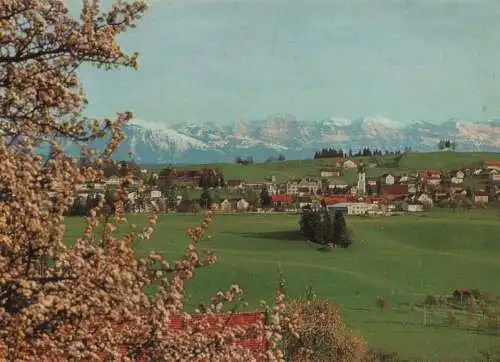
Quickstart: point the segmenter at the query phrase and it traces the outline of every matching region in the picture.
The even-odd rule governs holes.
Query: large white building
[[[361,202],[350,202],[346,203],[341,203],[329,205],[327,206],[329,213],[333,216],[338,209],[348,215],[363,215],[372,210],[376,207],[375,205]]]

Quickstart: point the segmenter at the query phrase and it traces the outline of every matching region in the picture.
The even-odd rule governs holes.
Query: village
[[[332,210],[341,210],[349,215],[383,214],[424,212],[434,207],[467,209],[475,207],[488,207],[497,203],[500,183],[500,161],[487,161],[482,164],[452,170],[424,169],[401,174],[391,173],[383,173],[378,176],[366,177],[367,168],[376,169],[377,165],[372,163],[364,164],[359,159],[334,159],[333,166],[320,168],[318,174],[299,178],[293,178],[278,182],[274,175],[265,180],[255,181],[240,179],[224,179],[219,168],[206,168],[188,170],[164,169],[158,173],[143,169],[137,172],[137,184],[127,185],[128,198],[127,211],[139,213],[148,211],[149,200],[155,200],[162,212],[197,212],[208,208],[217,212],[297,212],[307,206],[314,208],[327,207]],[[118,173],[105,178],[100,183],[86,184],[79,188],[75,202],[76,214],[85,212],[91,204],[98,202],[99,198],[108,198],[123,180]],[[356,182],[348,183],[343,177],[347,173],[356,173]]]

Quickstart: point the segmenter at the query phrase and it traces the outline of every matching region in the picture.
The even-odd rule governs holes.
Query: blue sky
[[[153,0],[150,11],[136,28],[122,38],[123,48],[141,53],[141,69],[106,72],[88,68],[82,70],[82,80],[89,95],[90,105],[86,113],[93,116],[108,116],[122,110],[132,110],[138,118],[159,122],[206,121],[221,123],[244,119],[260,119],[276,113],[290,113],[303,120],[318,120],[330,117],[354,118],[371,115],[386,116],[404,122],[422,119],[442,121],[453,116],[468,120],[481,120],[500,116],[500,9],[496,1],[450,0],[391,1],[287,0]]]

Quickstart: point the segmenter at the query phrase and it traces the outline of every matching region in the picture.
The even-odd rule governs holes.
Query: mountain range
[[[374,116],[355,119],[333,118],[316,121],[302,121],[289,114],[285,114],[254,121],[237,121],[224,125],[205,123],[182,122],[168,125],[160,123],[135,119],[125,127],[126,140],[122,144],[115,155],[116,159],[129,159],[129,152],[133,152],[136,162],[143,164],[232,162],[235,158],[251,156],[257,161],[262,161],[271,156],[282,154],[288,159],[298,159],[311,158],[316,150],[330,147],[356,150],[362,147],[395,150],[409,147],[415,151],[436,151],[439,140],[446,139],[457,142],[457,151],[500,151],[500,119],[473,122],[452,118],[440,123],[422,120],[404,124],[385,117]]]

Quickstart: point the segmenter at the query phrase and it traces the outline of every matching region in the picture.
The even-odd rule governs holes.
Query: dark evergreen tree
[[[213,199],[212,201],[216,203],[220,203],[222,201],[221,196],[219,190],[215,190],[213,194]]]
[[[177,192],[176,188],[173,186],[167,189],[166,189],[164,193],[163,194],[165,198],[165,205],[167,209],[175,209],[177,206]]]
[[[322,243],[326,245],[331,245],[332,247],[335,242],[334,225],[334,224],[330,214],[328,210],[325,208],[322,212],[323,237]]]
[[[260,199],[261,207],[264,208],[268,208],[272,206],[272,198],[268,191],[267,187],[263,187],[260,194]]]
[[[343,211],[337,210],[334,215],[333,227],[333,231],[334,243],[339,246],[345,248],[349,247],[352,242],[348,234],[347,227]]]
[[[199,205],[205,209],[211,208],[210,207],[212,203],[212,197],[210,191],[208,187],[204,187],[200,197],[199,203]]]

